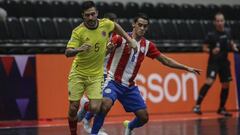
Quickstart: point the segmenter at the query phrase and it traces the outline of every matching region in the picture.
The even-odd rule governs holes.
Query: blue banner
[[[235,66],[235,71],[236,79],[238,94],[238,103],[240,109],[240,103],[239,105],[240,101],[240,55],[236,53],[234,54]]]
[[[23,120],[30,120],[37,119],[36,94],[36,75],[35,56],[23,55],[15,55],[13,56],[0,56],[0,111],[0,120],[14,120],[18,119]]]

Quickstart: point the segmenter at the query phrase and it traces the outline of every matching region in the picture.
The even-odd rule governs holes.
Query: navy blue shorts
[[[113,103],[118,99],[123,106],[126,112],[135,112],[141,109],[146,109],[146,105],[144,100],[137,86],[126,87],[122,85],[115,82],[116,81],[110,80],[112,81],[106,81],[105,84],[106,82],[103,92],[103,97],[106,97],[112,99]]]

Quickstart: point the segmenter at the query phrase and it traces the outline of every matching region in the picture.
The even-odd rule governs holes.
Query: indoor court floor
[[[165,115],[155,115],[151,116],[148,124],[141,128],[135,130],[135,135],[240,135],[240,119],[237,112],[235,112],[233,117],[222,117],[214,113],[207,113],[201,116],[198,116],[194,114],[181,114],[175,115],[177,114]],[[42,120],[40,121],[10,121],[0,122],[0,135],[69,135],[69,132],[66,120]],[[129,119],[129,116],[124,116],[126,117],[108,119],[104,127],[105,131],[110,135],[123,135],[124,129],[121,121],[125,119]],[[78,135],[88,135],[83,129],[80,122],[78,125]]]

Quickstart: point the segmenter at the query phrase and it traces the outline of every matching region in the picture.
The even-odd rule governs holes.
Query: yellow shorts
[[[68,87],[69,99],[71,101],[77,101],[81,99],[84,93],[85,93],[90,100],[93,99],[102,99],[102,88],[104,81],[103,76],[91,77],[85,77],[73,72],[69,75],[68,83]]]

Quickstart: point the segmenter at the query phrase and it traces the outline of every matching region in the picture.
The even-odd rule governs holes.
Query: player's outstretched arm
[[[115,27],[114,32],[115,32],[121,36],[129,43],[130,47],[134,49],[135,53],[137,50],[137,44],[136,40],[131,38],[122,28],[119,24],[115,23]]]
[[[184,65],[176,61],[171,58],[168,57],[163,54],[160,54],[156,59],[164,65],[168,66],[169,67],[178,69],[185,70],[189,72],[191,72],[195,74],[200,74],[201,70],[199,69],[198,69]]]

